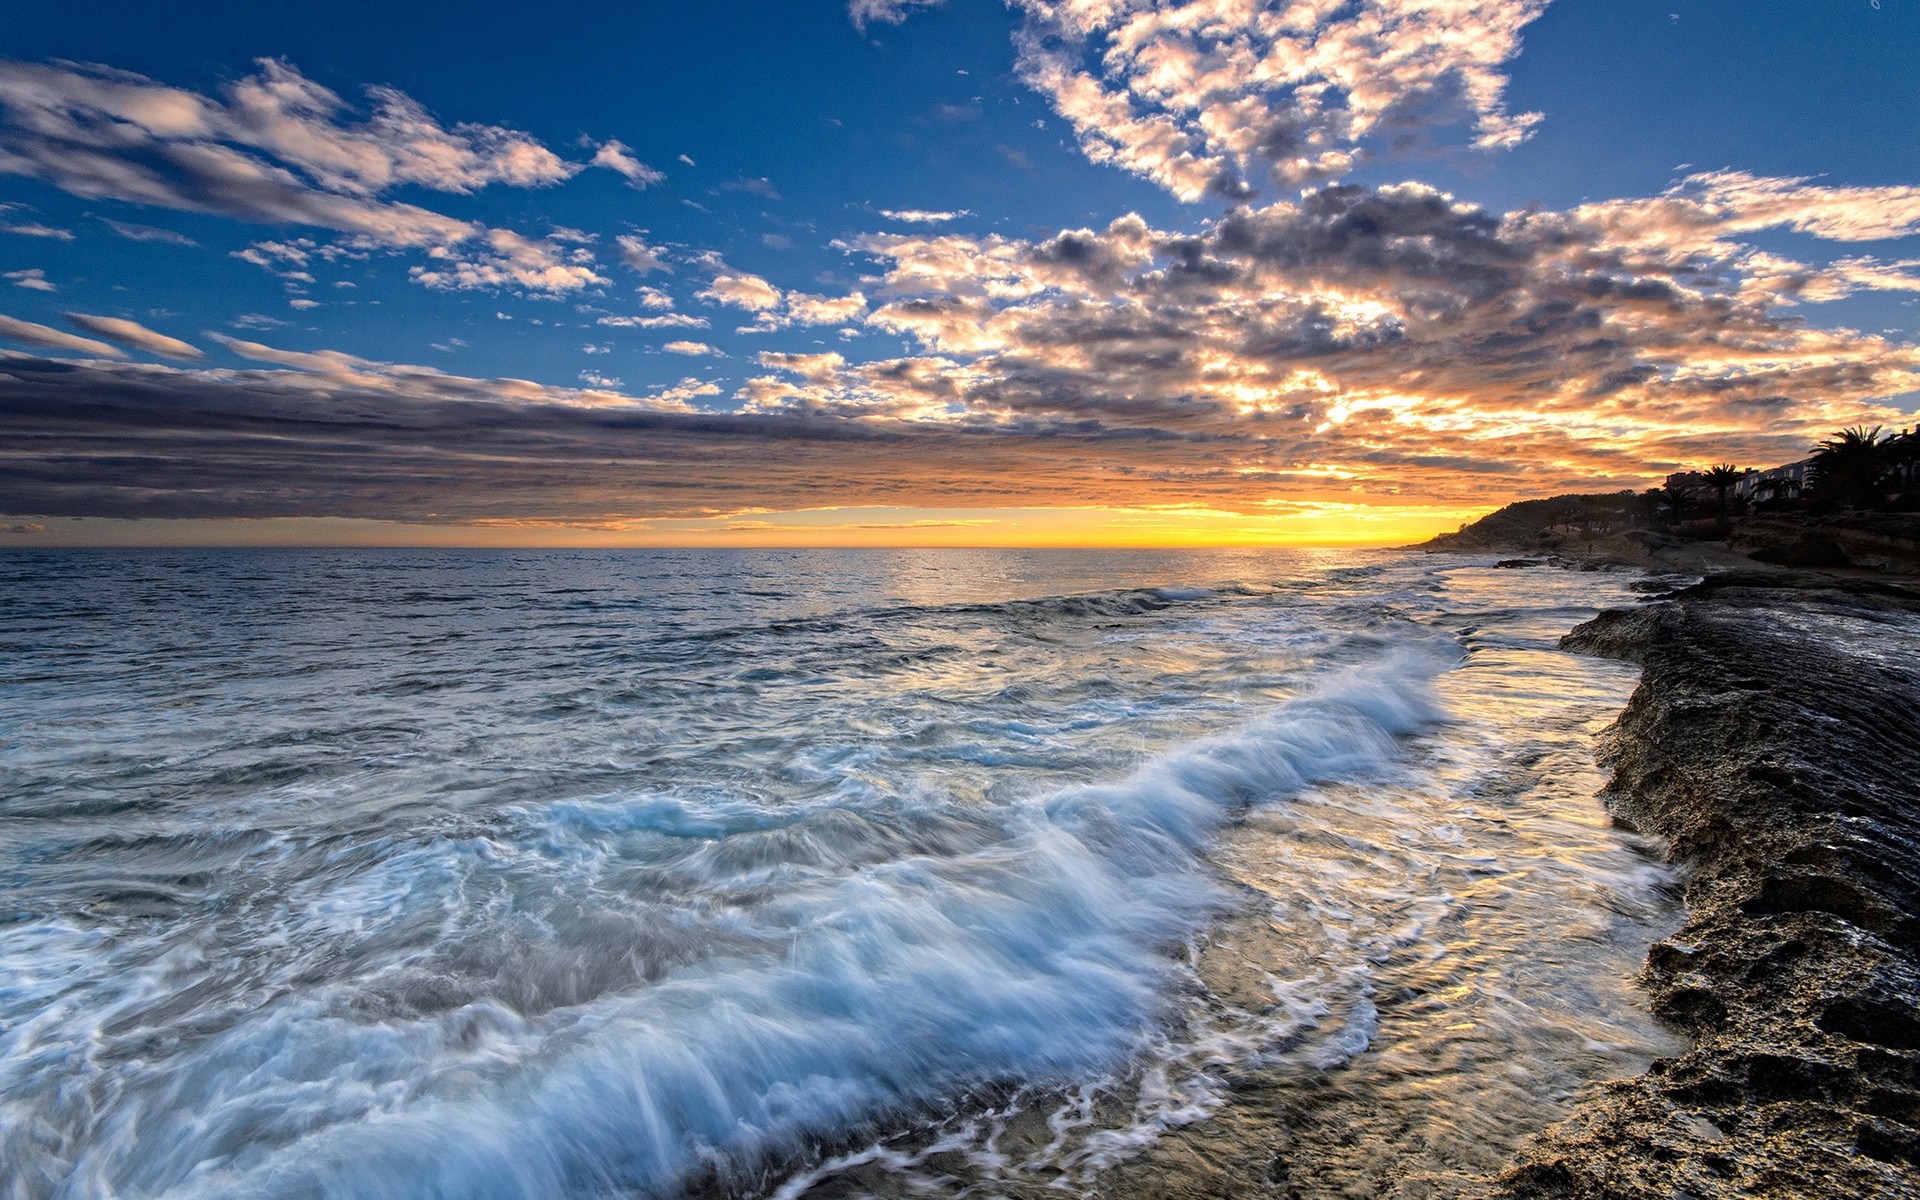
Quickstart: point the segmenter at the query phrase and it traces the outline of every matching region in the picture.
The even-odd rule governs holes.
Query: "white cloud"
[[[866,310],[867,298],[863,293],[855,292],[841,298],[792,292],[786,296],[787,306],[785,316],[793,323],[805,325],[841,324],[858,318]]]
[[[725,305],[758,312],[774,308],[780,303],[782,292],[760,276],[742,272],[726,272],[716,276],[707,288],[697,293],[698,297],[711,303]]]
[[[709,345],[701,342],[681,340],[668,342],[662,347],[665,351],[676,354],[688,356],[722,356],[720,351]]]
[[[879,214],[890,220],[907,223],[921,224],[944,223],[971,215],[971,210],[942,211],[913,209],[899,210],[883,210]]]
[[[46,280],[44,270],[36,268],[11,271],[0,274],[0,278],[5,278],[18,287],[33,290],[48,292],[57,292],[56,286]]]
[[[764,351],[757,356],[758,362],[765,367],[792,372],[812,382],[824,384],[832,380],[839,371],[846,366],[846,360],[842,355],[832,352],[808,354]]]
[[[69,230],[52,227],[38,223],[11,224],[7,223],[0,223],[0,231],[26,236],[65,241],[75,240],[75,235]]]
[[[187,342],[156,332],[128,319],[98,316],[70,312],[64,316],[77,327],[111,341],[157,356],[188,360],[205,358],[204,352]]]
[[[625,177],[630,186],[641,189],[663,182],[666,177],[664,173],[647,165],[632,154],[629,147],[618,141],[610,139],[599,146],[591,161],[591,165],[610,169]]]
[[[642,316],[614,315],[597,318],[596,325],[621,328],[660,329],[674,328],[703,329],[710,327],[706,318],[683,313],[669,313],[659,316]]]

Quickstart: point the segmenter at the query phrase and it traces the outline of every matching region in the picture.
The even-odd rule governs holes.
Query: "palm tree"
[[[1870,430],[1857,426],[1848,428],[1819,444],[1810,466],[1813,479],[1813,490],[1821,499],[1833,503],[1871,507],[1883,495],[1882,480],[1893,464],[1892,439],[1881,439],[1881,425]]]
[[[1716,490],[1719,515],[1724,519],[1728,513],[1728,491],[1750,471],[1745,471],[1733,464],[1728,463],[1715,466],[1704,472],[1702,477],[1706,483]]]
[[[1693,498],[1690,488],[1683,482],[1669,482],[1660,489],[1661,494],[1670,510],[1672,524],[1678,525],[1685,519]]]

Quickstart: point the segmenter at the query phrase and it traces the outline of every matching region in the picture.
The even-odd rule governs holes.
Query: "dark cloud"
[[[1231,466],[1202,440],[1107,427],[1099,423],[1037,420],[991,425],[872,420],[792,413],[702,415],[622,405],[590,407],[550,400],[480,402],[459,393],[481,385],[420,372],[393,387],[295,371],[204,371],[75,363],[0,354],[0,424],[15,450],[0,486],[0,512],[38,517],[223,518],[326,516],[447,523],[498,521],[592,524],[759,509],[859,505],[921,506],[1191,504],[1232,496]]]

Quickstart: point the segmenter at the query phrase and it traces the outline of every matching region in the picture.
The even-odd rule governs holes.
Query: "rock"
[[[1688,866],[1688,925],[1650,951],[1644,977],[1656,1013],[1691,1036],[1690,1050],[1586,1098],[1573,1117],[1533,1142],[1498,1183],[1496,1196],[1622,1200],[1764,1196],[1813,1200],[1920,1197],[1920,788],[1920,593],[1889,583],[1749,572],[1716,576],[1650,606],[1606,613],[1568,634],[1566,648],[1643,662],[1643,682],[1608,737],[1604,758],[1615,771],[1610,800],[1624,821],[1668,840],[1673,858]]]

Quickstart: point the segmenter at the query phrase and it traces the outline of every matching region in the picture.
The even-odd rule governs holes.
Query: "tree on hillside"
[[[1678,524],[1685,520],[1694,499],[1693,489],[1682,479],[1676,477],[1659,489],[1660,493],[1670,512],[1673,524]]]
[[[1703,480],[1716,491],[1718,514],[1723,518],[1728,515],[1728,494],[1732,487],[1751,471],[1742,469],[1731,463],[1725,463],[1713,467],[1703,473]]]
[[[1848,428],[1820,443],[1811,461],[1812,491],[1822,502],[1871,508],[1883,496],[1882,479],[1893,465],[1892,439],[1882,439],[1880,425],[1869,429],[1857,426]]]

